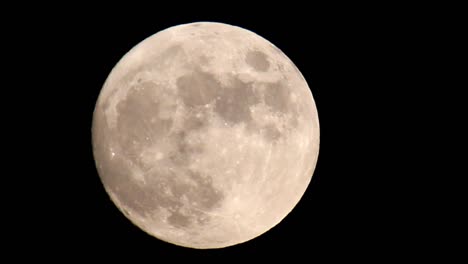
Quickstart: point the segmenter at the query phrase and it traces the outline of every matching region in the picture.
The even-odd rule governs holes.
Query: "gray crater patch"
[[[269,61],[267,60],[267,56],[265,53],[258,51],[249,51],[246,56],[245,60],[247,64],[257,71],[264,72],[268,70],[270,65]]]
[[[251,118],[250,106],[260,102],[258,95],[254,91],[252,84],[244,82],[237,78],[232,78],[229,87],[224,87],[223,92],[219,96],[219,100],[217,100],[214,110],[219,116],[228,122],[232,123],[247,122],[251,121],[252,117]]]
[[[179,77],[176,82],[178,88],[178,92],[186,106],[191,107],[201,106],[209,103],[214,100],[219,92],[220,85],[218,81],[212,76],[214,75],[204,72],[199,71],[195,71],[190,74]]]
[[[159,118],[160,104],[157,99],[157,94],[162,94],[161,89],[151,82],[144,82],[133,88],[129,91],[125,99],[118,103],[117,107],[118,115],[117,121],[118,141],[125,155],[134,162],[138,163],[139,159],[136,158],[140,153],[148,144],[168,134],[173,122],[173,119],[163,119]]]
[[[176,133],[171,136],[171,140],[176,143],[175,149],[168,154],[168,159],[171,164],[177,167],[181,166],[185,166],[189,165],[191,157],[202,154],[204,150],[203,145],[199,143],[190,142],[187,140],[187,136],[189,133],[190,129],[184,130]]]
[[[248,124],[245,128],[247,133],[252,134],[261,135],[265,140],[265,142],[268,142],[274,144],[285,136],[278,128],[276,124],[272,123],[271,123],[264,125],[260,125],[253,122]]]
[[[183,174],[183,177],[188,177],[193,184],[190,184],[174,179],[169,180],[168,186],[172,186],[171,191],[176,199],[181,202],[183,196],[192,204],[184,206],[184,212],[182,212],[183,203],[179,202],[172,207],[172,212],[168,219],[169,224],[175,227],[186,227],[195,222],[199,224],[203,224],[207,222],[208,217],[205,213],[220,205],[224,198],[223,193],[216,189],[213,185],[211,177],[207,176],[203,177],[194,171],[189,170]]]
[[[213,59],[214,58],[209,57],[206,55],[200,55],[198,58],[198,63],[201,65],[205,65],[205,66],[210,64]]]
[[[202,210],[210,210],[218,206],[224,198],[223,193],[218,190],[213,186],[213,182],[211,177],[207,175],[203,176],[198,173],[193,171],[189,171],[189,175],[192,180],[196,183],[195,187],[192,187],[190,191],[187,195],[189,201],[192,201],[196,203],[196,207],[200,208]]]
[[[189,217],[185,215],[184,215],[178,211],[174,211],[176,212],[172,212],[172,213],[167,219],[169,224],[175,227],[185,227],[189,226],[191,222]]]
[[[208,124],[207,116],[208,114],[206,110],[206,109],[201,108],[203,109],[197,109],[196,111],[190,112],[184,117],[184,124],[182,129],[187,132],[189,132],[193,130],[198,130],[202,128],[207,126]]]
[[[282,134],[275,125],[271,124],[267,124],[263,129],[263,134],[264,138],[268,141],[273,142],[281,138]]]
[[[158,210],[160,206],[165,208],[176,207],[174,208],[180,207],[181,203],[174,197],[165,196],[164,193],[165,189],[169,187],[167,179],[169,176],[162,173],[152,173],[145,176],[148,180],[148,185],[143,185],[139,184],[131,178],[132,173],[132,169],[124,159],[116,157],[115,161],[110,163],[104,170],[112,176],[103,178],[107,186],[118,198],[120,202],[132,211],[139,213],[142,215],[147,212]]]
[[[184,54],[184,50],[180,44],[174,44],[168,48],[154,59],[157,63],[157,64],[153,65],[160,69],[163,69],[164,67],[168,67],[174,62],[174,58],[183,54]]]
[[[278,83],[267,83],[264,98],[266,104],[271,107],[273,111],[284,113],[285,113],[289,112],[290,100],[288,88],[284,86],[281,82],[276,82]]]

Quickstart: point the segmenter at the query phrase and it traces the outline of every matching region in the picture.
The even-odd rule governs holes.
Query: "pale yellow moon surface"
[[[221,248],[249,241],[268,231],[288,215],[298,203],[308,187],[316,165],[319,149],[319,122],[315,103],[307,82],[291,60],[270,42],[249,30],[227,24],[211,22],[201,22],[174,26],[152,35],[135,46],[113,68],[100,93],[94,111],[92,128],[93,152],[98,172],[105,189],[116,206],[133,224],[154,237],[179,246],[202,249]]]

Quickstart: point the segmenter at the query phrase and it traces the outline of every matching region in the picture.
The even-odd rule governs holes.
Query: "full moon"
[[[314,99],[306,81],[294,64],[282,51],[267,40],[253,32],[236,26],[212,22],[200,22],[174,26],[158,32],[139,43],[120,59],[110,73],[101,90],[93,113],[92,128],[93,153],[98,173],[104,188],[117,208],[135,225],[153,237],[179,246],[202,249],[227,247],[248,241],[265,233],[285,218],[298,203],[309,185],[316,165],[319,149],[319,120]]]

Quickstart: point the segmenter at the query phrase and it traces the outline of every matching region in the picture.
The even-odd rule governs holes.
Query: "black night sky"
[[[41,145],[34,149],[45,149],[23,169],[34,171],[30,187],[37,194],[29,203],[35,204],[29,214],[36,220],[17,220],[35,230],[24,234],[23,246],[43,245],[49,248],[37,254],[54,258],[62,254],[68,258],[92,259],[96,257],[115,258],[136,256],[153,262],[183,259],[193,261],[229,261],[234,258],[274,258],[284,257],[293,263],[318,260],[359,259],[363,258],[379,260],[407,250],[408,240],[401,236],[404,217],[391,213],[400,210],[394,202],[400,201],[395,186],[403,184],[405,172],[399,164],[407,162],[390,154],[400,150],[397,137],[407,131],[399,129],[411,122],[404,119],[396,122],[395,98],[401,98],[405,92],[403,86],[393,78],[397,72],[393,66],[398,57],[401,42],[391,37],[395,32],[395,24],[390,16],[380,9],[370,14],[355,6],[335,6],[326,8],[302,5],[283,8],[279,6],[261,11],[247,8],[240,12],[227,12],[227,5],[220,9],[207,9],[203,12],[188,8],[177,12],[172,9],[144,7],[131,11],[125,9],[115,13],[107,9],[81,8],[60,8],[44,13],[39,12],[18,30],[11,44],[25,50],[30,63],[19,68],[32,72],[29,81],[34,83],[24,103],[38,106],[32,113],[30,126],[36,129],[34,143]],[[321,133],[319,158],[312,181],[300,202],[282,222],[260,237],[240,245],[218,250],[197,250],[179,247],[158,240],[146,234],[125,218],[109,199],[98,176],[92,155],[91,130],[93,109],[101,88],[112,68],[129,49],[147,37],[170,26],[197,21],[213,21],[235,25],[254,31],[280,48],[298,67],[310,86],[318,109]]]

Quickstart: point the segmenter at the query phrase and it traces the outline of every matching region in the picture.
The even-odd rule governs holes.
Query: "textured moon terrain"
[[[249,30],[226,24],[210,22],[201,22],[174,26],[154,34],[133,47],[114,67],[103,85],[94,110],[92,125],[92,141],[94,157],[99,176],[112,201],[131,222],[147,233],[161,240],[180,246],[203,249],[227,247],[248,241],[268,231],[288,215],[298,203],[308,187],[316,165],[319,149],[319,122],[315,103],[307,82],[291,60],[270,42]]]

